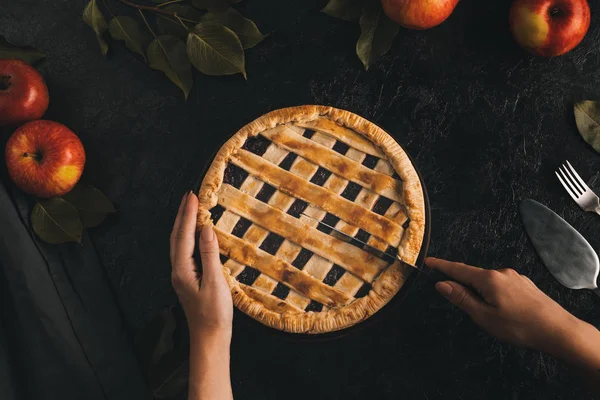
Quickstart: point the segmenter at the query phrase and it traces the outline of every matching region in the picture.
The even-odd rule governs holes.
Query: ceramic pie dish
[[[207,171],[199,191],[199,225],[213,224],[218,238],[225,274],[237,308],[267,326],[288,332],[314,334],[332,332],[355,325],[373,315],[394,297],[409,276],[411,268],[399,261],[390,264],[369,254],[358,246],[338,240],[311,218],[322,221],[361,241],[385,251],[397,253],[406,263],[415,265],[422,247],[426,223],[425,202],[420,179],[409,157],[395,140],[379,127],[356,114],[330,107],[310,105],[280,109],[264,115],[242,128],[221,147]]]

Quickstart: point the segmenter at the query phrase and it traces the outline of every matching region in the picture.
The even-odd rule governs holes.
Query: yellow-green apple
[[[382,6],[387,16],[393,21],[407,28],[423,30],[431,28],[440,24],[447,19],[456,7],[458,0],[382,0]]]
[[[26,123],[17,129],[8,140],[5,151],[7,169],[10,177],[21,190],[39,197],[46,198],[64,195],[72,189],[81,177],[86,159],[84,148],[79,138],[67,127],[57,122],[45,120],[39,120]]]
[[[48,107],[49,101],[49,97],[48,90],[43,78],[37,70],[29,65],[19,60],[0,60],[0,126],[17,126],[23,123],[41,118]]]
[[[587,0],[515,0],[510,8],[509,19],[510,28],[517,42],[527,50],[536,55],[548,57],[561,55],[571,50],[579,44],[585,35],[590,25],[590,11]]]

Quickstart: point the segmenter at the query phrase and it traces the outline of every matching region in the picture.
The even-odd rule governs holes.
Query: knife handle
[[[425,276],[427,279],[434,283],[446,281],[453,280],[446,275],[441,272],[437,270],[433,270],[424,265],[420,268],[421,274],[421,275]]]

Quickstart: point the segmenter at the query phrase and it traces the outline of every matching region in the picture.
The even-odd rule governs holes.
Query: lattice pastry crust
[[[219,241],[226,277],[231,289],[235,305],[242,311],[266,325],[284,331],[302,333],[324,333],[352,326],[374,314],[398,292],[411,270],[399,261],[390,265],[355,246],[332,237],[313,220],[300,214],[305,214],[334,226],[345,233],[382,250],[394,250],[408,263],[415,264],[421,248],[425,224],[423,191],[417,174],[407,155],[394,139],[374,124],[352,113],[330,107],[312,105],[287,108],[271,112],[246,125],[221,147],[205,176],[200,189],[199,225],[214,224]]]

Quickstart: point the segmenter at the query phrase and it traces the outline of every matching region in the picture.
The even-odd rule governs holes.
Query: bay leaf
[[[365,0],[329,0],[328,4],[321,10],[326,14],[332,17],[344,20],[351,21],[355,21],[359,19],[361,15],[365,5]]]
[[[108,44],[103,36],[108,29],[108,25],[102,13],[98,7],[95,0],[90,0],[84,9],[83,14],[83,20],[87,25],[91,27],[95,34],[100,47],[101,53],[102,55],[106,55],[108,51]]]
[[[194,7],[204,10],[213,11],[225,11],[229,6],[231,4],[240,2],[242,0],[191,0]]]
[[[193,31],[189,33],[187,40],[187,52],[193,66],[201,72],[210,75],[229,75],[241,72],[246,79],[244,51],[241,42],[233,31],[226,27],[218,23],[212,22],[201,22],[195,26]]]
[[[574,104],[574,113],[577,127],[581,135],[587,143],[591,145],[597,152],[600,152],[600,103],[595,101],[586,100]]]
[[[236,10],[230,7],[225,12],[208,12],[202,17],[202,21],[205,22],[210,21],[219,23],[231,29],[238,37],[244,49],[248,49],[253,47],[264,39],[266,36],[262,34],[254,22],[246,18]]]
[[[98,226],[106,217],[109,214],[117,212],[110,200],[99,190],[92,186],[78,184],[70,192],[64,195],[63,199],[67,201],[75,207],[84,228],[89,228]]]
[[[72,204],[61,198],[53,198],[51,199],[40,199],[33,208],[31,216],[31,220],[33,229],[40,239],[48,243],[56,244],[60,243],[73,242],[81,243],[83,232],[83,226],[76,208]]]
[[[170,35],[163,35],[154,39],[150,44],[147,51],[147,56],[150,68],[164,72],[169,79],[183,91],[186,101],[193,84],[193,77],[191,64],[187,55],[186,44],[180,39]]]
[[[368,70],[369,66],[390,49],[391,44],[399,29],[399,26],[388,18],[383,11],[381,4],[378,0],[369,0],[360,18],[359,22],[361,29],[361,33],[356,45],[356,53],[365,66],[365,70]]]
[[[18,59],[29,64],[34,64],[46,57],[46,53],[33,47],[29,46],[19,46],[14,44],[10,42],[4,37],[0,35],[0,59]]]
[[[196,21],[193,23],[184,20],[183,22],[187,29],[183,27],[180,21],[175,18],[161,15],[158,17],[156,21],[161,33],[168,34],[181,38],[185,40],[189,31],[200,21],[202,14],[200,10],[191,6],[184,4],[173,4],[163,7],[164,10],[173,13],[177,13],[178,17],[188,20]]]
[[[147,37],[140,29],[139,23],[133,18],[126,16],[116,16],[110,21],[109,28],[110,34],[114,39],[124,41],[129,50],[140,55],[146,62],[146,58],[144,50],[145,46],[148,41]]]

